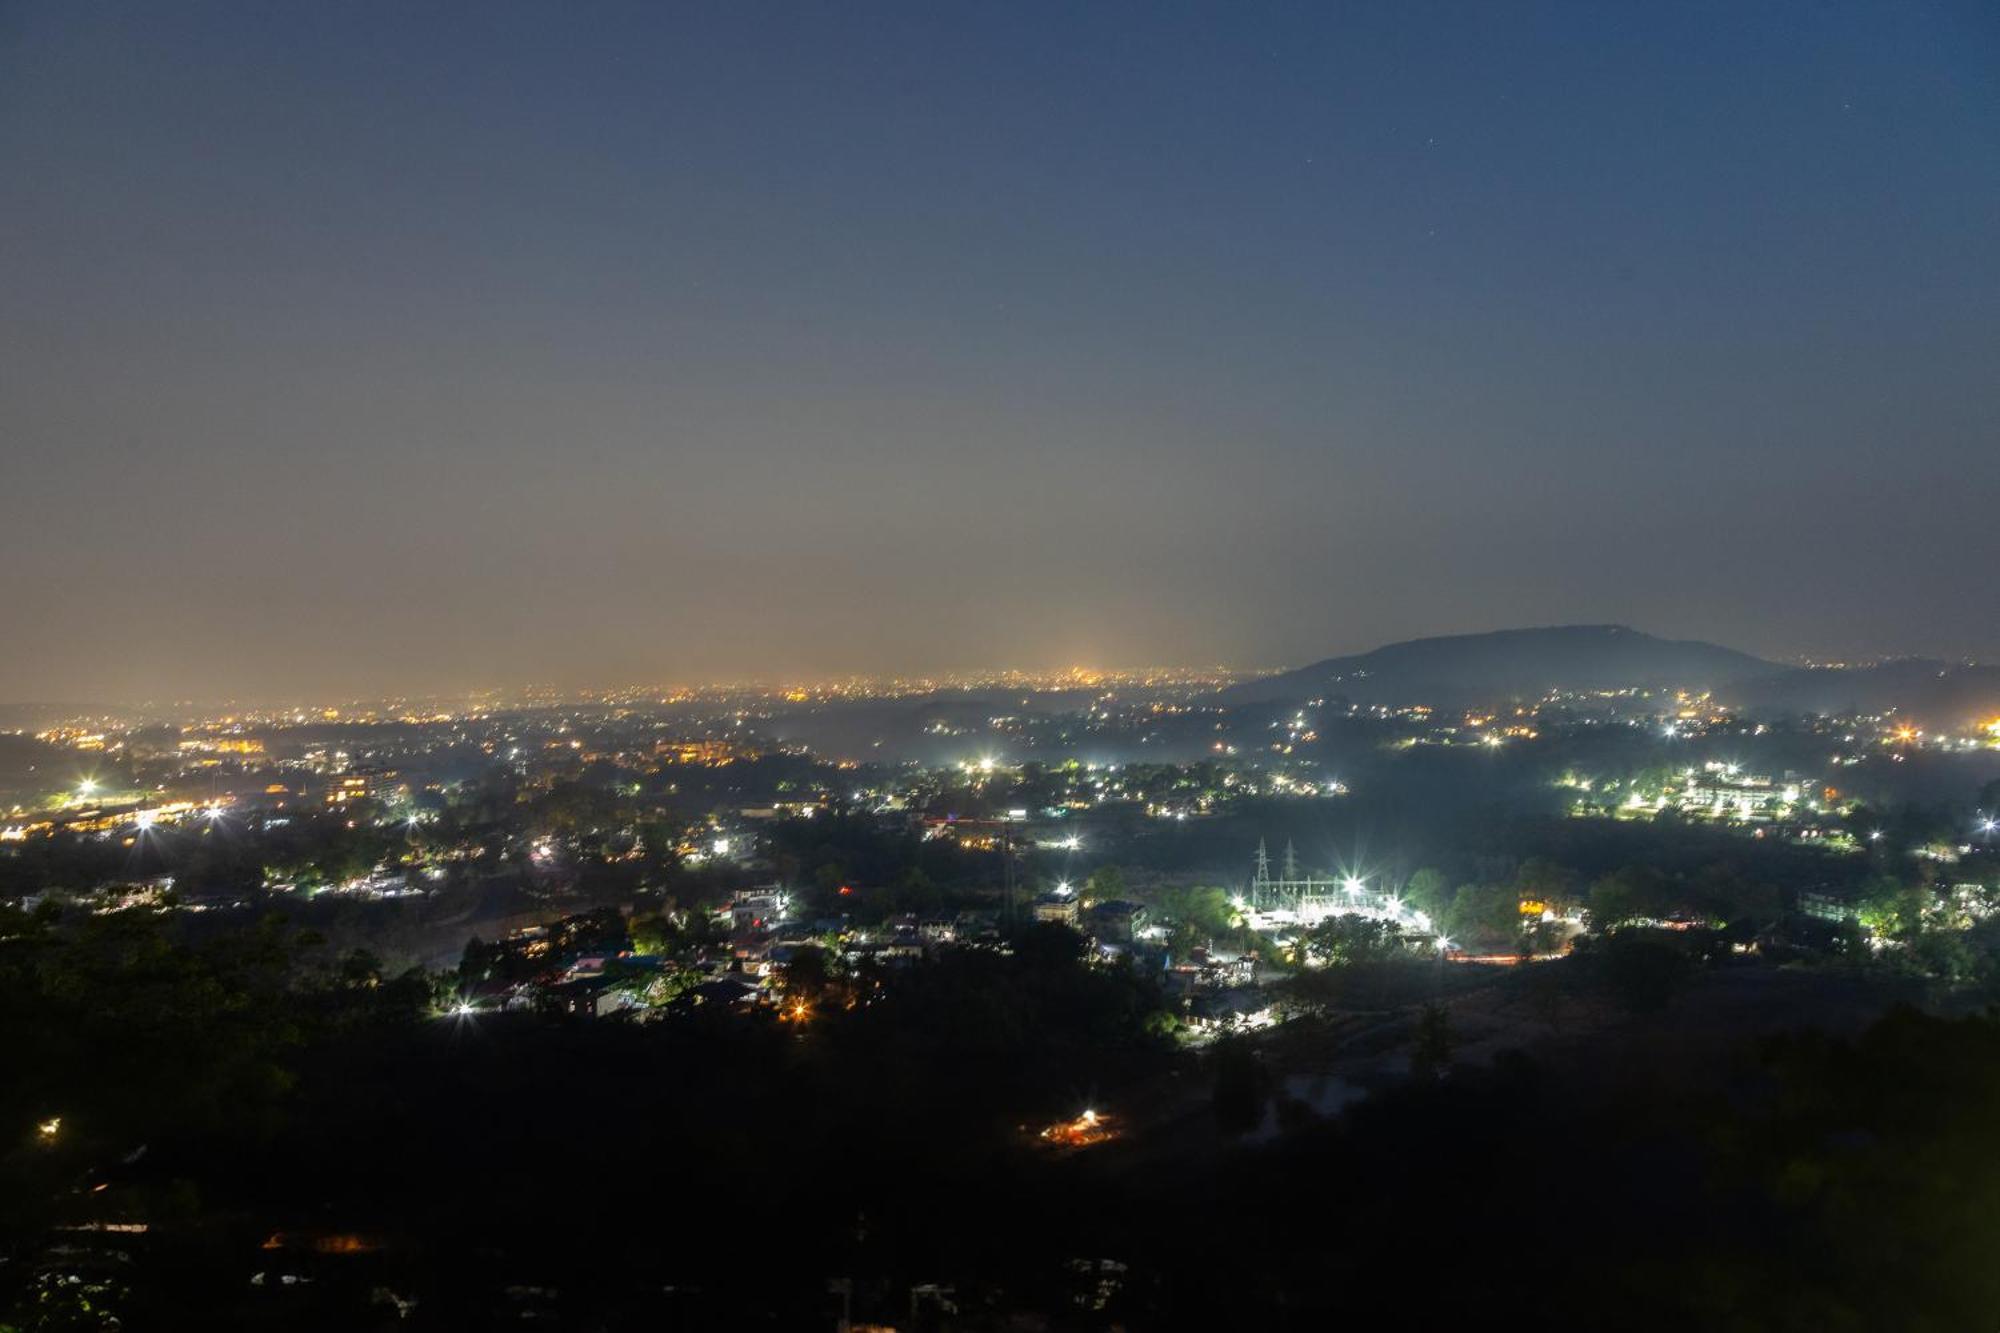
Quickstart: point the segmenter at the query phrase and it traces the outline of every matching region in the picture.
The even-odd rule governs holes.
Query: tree
[[[1183,955],[1218,938],[1232,935],[1240,921],[1224,890],[1213,885],[1163,889],[1156,897],[1155,905],[1159,912],[1172,922],[1168,937],[1170,950],[1177,955]]]
[[[1890,940],[1914,936],[1922,929],[1924,909],[1930,901],[1930,893],[1922,887],[1906,885],[1893,876],[1884,874],[1872,877],[1864,888],[1858,910],[1858,918],[1873,934]]]
[[[1312,962],[1333,966],[1384,961],[1407,954],[1408,944],[1396,923],[1354,915],[1338,915],[1324,919],[1300,935],[1294,946],[1295,961],[1301,964]]]
[[[785,992],[796,998],[810,1000],[818,997],[832,981],[832,972],[826,952],[814,945],[804,945],[796,949],[788,962],[783,965],[783,980]]]
[[[1627,866],[1594,882],[1589,893],[1589,911],[1593,926],[1600,931],[1633,919],[1664,916],[1670,909],[1672,887],[1664,873],[1647,866]]]
[[[1225,1133],[1240,1134],[1254,1130],[1261,1122],[1270,1090],[1270,1078],[1260,1062],[1254,1047],[1242,1037],[1227,1037],[1216,1043],[1211,1059],[1215,1075],[1213,1106],[1218,1125]]]
[[[1115,866],[1104,866],[1093,872],[1085,883],[1084,897],[1097,902],[1113,901],[1123,899],[1127,892],[1126,882],[1122,870]]]
[[[1211,938],[1192,922],[1184,919],[1175,919],[1167,928],[1166,944],[1169,955],[1177,959],[1186,957],[1206,945]]]
[[[1405,887],[1403,896],[1406,903],[1415,910],[1423,913],[1434,922],[1440,922],[1452,904],[1452,890],[1448,880],[1442,871],[1431,867],[1418,868]]]
[[[1511,886],[1503,884],[1464,884],[1458,888],[1443,921],[1444,933],[1459,940],[1510,948],[1518,931],[1519,918],[1518,899]]]
[[[1412,1072],[1417,1078],[1434,1079],[1442,1077],[1448,1069],[1451,1055],[1456,1043],[1450,1026],[1448,1012],[1438,1003],[1426,1003],[1420,1012],[1416,1028],[1412,1056]]]
[[[1648,934],[1630,931],[1617,933],[1600,942],[1593,952],[1602,982],[1618,1002],[1634,1016],[1664,1009],[1688,978],[1693,967],[1685,951],[1677,945]]]
[[[682,940],[681,932],[671,917],[664,913],[633,917],[629,926],[634,952],[641,955],[654,956],[666,956],[676,951]]]
[[[1522,958],[1531,958],[1553,952],[1560,948],[1565,936],[1565,927],[1559,921],[1525,920],[1521,926],[1517,947]]]
[[[943,892],[920,865],[910,865],[892,886],[891,899],[894,910],[900,913],[930,913],[940,909],[944,901]]]
[[[1014,954],[1024,967],[1031,971],[1058,969],[1074,966],[1083,959],[1089,949],[1089,941],[1079,932],[1063,924],[1054,922],[1035,922],[1029,924],[1015,934],[1011,941]]]
[[[1566,913],[1574,904],[1577,893],[1576,874],[1568,868],[1546,857],[1533,857],[1522,864],[1516,878],[1516,890],[1520,899],[1541,902],[1560,914]]]

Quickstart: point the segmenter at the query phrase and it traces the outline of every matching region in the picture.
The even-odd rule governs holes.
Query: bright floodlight
[[[1348,876],[1343,880],[1343,886],[1348,893],[1360,893],[1364,887],[1364,882],[1360,877]]]
[[[78,783],[78,792],[80,796],[90,796],[98,790],[99,785],[96,780],[87,778]]]
[[[136,827],[142,831],[152,828],[157,819],[157,812],[149,810],[141,810],[135,817]]]
[[[454,1014],[461,1017],[469,1016],[474,1013],[474,1006],[469,1002],[460,1001],[453,1009]]]

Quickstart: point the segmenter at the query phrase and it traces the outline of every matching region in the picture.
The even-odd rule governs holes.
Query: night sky
[[[206,698],[1071,664],[1296,663],[1397,638],[1528,624],[1608,620],[1772,654],[2000,653],[2000,7],[1956,3],[1116,4],[0,4],[0,565],[7,575],[0,699]]]

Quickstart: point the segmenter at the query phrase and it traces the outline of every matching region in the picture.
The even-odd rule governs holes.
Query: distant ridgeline
[[[1232,705],[1339,696],[1363,704],[1474,702],[1498,697],[1537,696],[1550,689],[1619,689],[1663,685],[1709,688],[1784,671],[1779,665],[1707,642],[1663,640],[1620,625],[1592,625],[1525,629],[1421,639],[1388,645],[1364,654],[1334,658],[1276,676],[1240,683],[1219,693],[1219,701]]]
[[[1878,713],[1893,710],[1930,724],[1956,726],[2000,716],[2000,667],[1911,659],[1872,667],[1811,669],[1788,667],[1709,642],[1663,639],[1617,624],[1522,629],[1410,640],[1228,687],[1215,697],[1223,705],[1288,704],[1314,698],[1342,698],[1362,705],[1456,705],[1541,696],[1549,690],[1610,690],[1664,687],[1706,690],[1733,707],[1777,713]]]

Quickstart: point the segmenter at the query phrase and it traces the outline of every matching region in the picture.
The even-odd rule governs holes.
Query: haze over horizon
[[[0,700],[299,697],[1017,667],[1304,663],[1415,636],[1604,621],[1779,658],[1908,654],[1998,659],[2000,304],[2000,12],[1985,4],[1801,3],[959,9],[881,4],[833,9],[481,6],[477,16],[404,6],[6,5],[0,17],[0,327],[0,561],[10,589]]]
[[[1386,650],[1505,636],[1635,627],[1608,624],[1522,627],[1450,633],[1375,644],[1355,651],[1324,654],[1310,661],[1281,663],[1119,662],[1026,663],[1002,662],[945,666],[932,669],[781,674],[689,675],[617,680],[566,679],[558,680],[493,679],[449,689],[411,687],[359,690],[276,688],[238,694],[0,700],[0,710],[39,710],[52,719],[61,708],[102,706],[119,709],[227,707],[276,708],[400,700],[444,701],[495,698],[512,701],[548,692],[571,698],[663,691],[840,687],[846,684],[934,683],[939,690],[994,684],[999,677],[1036,679],[1038,689],[1064,690],[1075,686],[1074,674],[1114,680],[1150,673],[1184,673],[1189,681],[1210,673],[1232,676],[1243,682],[1287,678],[1302,670]],[[1552,669],[1588,648],[1572,640],[1567,646],[1551,641],[1543,647]],[[1774,676],[1792,667],[1829,665],[1827,658],[1764,658]],[[1731,652],[1732,648],[1702,639],[1676,640],[1638,632],[1662,651],[1684,643]],[[1914,659],[1912,654],[1842,660],[1839,665],[1861,667]],[[1478,675],[1476,651],[1453,669]],[[1954,665],[1993,665],[1961,657]]]

